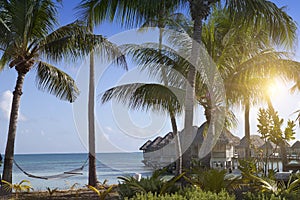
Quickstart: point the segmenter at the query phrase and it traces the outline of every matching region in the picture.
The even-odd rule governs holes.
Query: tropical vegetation
[[[268,0],[164,0],[159,3],[155,0],[82,0],[76,8],[78,20],[60,27],[57,22],[59,1],[45,0],[5,0],[0,2],[0,71],[7,66],[17,71],[17,78],[13,95],[5,154],[2,181],[3,185],[2,194],[14,192],[17,199],[20,192],[32,190],[30,182],[24,180],[16,184],[12,184],[14,153],[18,118],[25,79],[30,71],[36,72],[36,81],[38,89],[48,92],[63,100],[74,102],[80,93],[73,78],[56,66],[68,61],[75,62],[89,56],[88,133],[89,173],[87,189],[100,199],[110,198],[110,194],[114,192],[121,199],[270,199],[297,199],[300,194],[300,174],[290,175],[289,180],[278,180],[270,170],[260,168],[256,160],[251,160],[250,141],[250,106],[267,103],[268,109],[260,109],[258,115],[258,131],[266,143],[271,142],[280,148],[284,172],[288,163],[287,158],[286,143],[294,139],[296,123],[290,119],[285,129],[281,130],[284,120],[279,117],[273,106],[270,96],[266,91],[266,86],[270,80],[279,79],[288,83],[293,83],[295,90],[300,88],[300,63],[293,61],[291,57],[296,40],[296,23],[284,10]],[[110,88],[101,94],[101,103],[116,100],[131,109],[168,113],[176,146],[176,173],[168,180],[164,180],[164,171],[156,171],[149,177],[138,180],[131,176],[119,177],[120,183],[116,186],[105,187],[98,182],[96,171],[95,88],[95,56],[100,56],[102,60],[114,62],[127,70],[127,58],[141,66],[140,70],[147,71],[150,77],[155,77],[155,83],[133,83],[121,85]],[[233,110],[237,105],[244,108],[246,148],[245,155],[246,160],[239,160],[241,176],[227,178],[227,171],[210,169],[210,153],[224,127],[229,128],[233,127],[237,120]],[[117,23],[126,28],[138,27],[140,32],[147,31],[149,27],[158,29],[157,42],[142,44],[129,44],[118,46],[112,43],[102,36],[95,33],[95,28],[105,21]],[[200,149],[189,148],[194,139],[193,126],[195,104],[203,107],[206,126],[203,130],[204,140]],[[178,127],[178,115],[184,115],[184,131],[179,134]],[[201,167],[196,167],[192,162],[193,151],[197,151]],[[48,188],[48,196],[53,197],[59,190]],[[266,148],[265,165],[269,162]],[[76,193],[76,198],[80,197],[80,193]],[[188,10],[188,15],[181,13]]]
[[[57,24],[57,6],[54,1],[46,0],[38,1],[34,0],[26,1],[15,0],[11,1],[3,1],[1,4],[1,17],[7,28],[4,28],[2,23],[0,44],[2,52],[0,63],[0,69],[7,65],[16,70],[18,75],[14,92],[10,117],[8,136],[5,153],[3,175],[2,179],[12,183],[12,171],[14,156],[14,149],[19,109],[23,86],[25,78],[29,71],[36,69],[36,81],[38,89],[49,92],[59,98],[73,103],[79,94],[79,91],[73,79],[63,71],[53,65],[53,63],[59,63],[66,60],[75,61],[81,57],[89,54],[94,47],[100,48],[99,52],[101,53],[101,48],[109,52],[113,52],[112,56],[119,55],[117,51],[113,51],[115,46],[100,35],[94,35],[89,32],[87,27],[83,22],[77,21],[54,30],[54,28]]]

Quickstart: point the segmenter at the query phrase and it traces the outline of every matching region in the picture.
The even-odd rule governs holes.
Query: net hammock
[[[63,173],[52,175],[46,176],[42,176],[34,175],[30,173],[29,173],[22,169],[18,163],[14,160],[14,163],[16,167],[26,175],[31,178],[34,178],[48,180],[58,179],[67,178],[73,176],[79,175],[83,175],[83,170],[86,164],[87,164],[88,158],[81,167],[68,171],[63,172]]]

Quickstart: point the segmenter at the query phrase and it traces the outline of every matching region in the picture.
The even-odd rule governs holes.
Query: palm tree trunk
[[[173,112],[171,112],[169,113],[172,126],[173,135],[176,137],[175,144],[176,152],[177,156],[176,165],[176,175],[178,175],[182,173],[182,154],[180,140],[178,133],[177,125],[175,116]],[[162,47],[163,33],[164,32],[163,28],[164,26],[163,22],[163,18],[164,12],[162,8],[159,13],[159,22],[158,26],[159,30],[159,54],[161,54]],[[169,86],[168,82],[165,69],[162,67],[161,70],[163,82],[165,86]],[[163,62],[162,65],[163,66]]]
[[[193,119],[193,114],[195,90],[196,69],[195,68],[199,54],[199,44],[201,43],[202,27],[202,20],[203,18],[200,13],[200,15],[196,15],[194,18],[193,39],[192,43],[191,60],[191,64],[194,65],[189,68],[189,70],[187,80],[188,82],[186,90],[185,103],[185,114],[184,129],[185,139],[183,143],[183,149],[188,149],[184,152],[183,157],[183,167],[187,170],[189,170],[191,166],[191,150],[192,149],[188,148],[191,143],[192,139],[192,135]],[[192,7],[192,12],[195,13],[198,11],[193,8]]]
[[[176,152],[177,156],[176,165],[176,175],[180,175],[182,172],[182,153],[180,139],[180,135],[179,137],[177,126],[176,119],[173,113],[170,113],[170,117],[172,126],[173,134],[176,138],[175,143]]]
[[[14,147],[16,134],[18,117],[20,104],[21,97],[24,80],[26,73],[18,72],[18,75],[16,83],[15,90],[13,93],[13,98],[11,110],[9,126],[8,135],[5,153],[4,163],[3,174],[2,179],[7,181],[8,182],[12,183],[12,174],[14,155]],[[12,191],[8,191],[9,194]]]
[[[245,111],[244,115],[245,119],[245,139],[246,143],[245,152],[245,158],[248,159],[251,157],[250,142],[251,141],[250,136],[250,106],[249,99],[246,99],[245,102]]]
[[[173,135],[176,137],[175,144],[176,151],[177,157],[178,158],[176,161],[176,174],[178,175],[182,173],[182,153],[180,141],[180,137],[178,133],[177,125],[176,120],[174,113],[171,112],[169,113],[172,126]],[[165,70],[163,67],[161,69],[163,81],[165,86],[168,86],[168,83]],[[162,43],[161,45],[162,39],[162,32],[160,27],[159,49],[160,51],[161,49]]]
[[[89,84],[89,89],[88,110],[88,129],[89,133],[88,137],[89,149],[89,167],[88,184],[95,187],[97,183],[96,167],[96,163],[95,138],[95,118],[94,109],[95,95],[95,91],[94,62],[94,55],[93,50],[91,50],[90,55],[90,63]],[[89,28],[91,33],[93,33],[93,26],[91,22],[89,22]]]

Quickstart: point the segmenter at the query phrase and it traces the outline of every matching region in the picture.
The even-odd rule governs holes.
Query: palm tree
[[[181,13],[172,13],[170,12],[174,12],[173,8],[170,9],[170,4],[174,4],[174,1],[164,1],[163,4],[159,4],[161,5],[160,9],[156,15],[152,15],[148,17],[150,18],[145,20],[148,20],[142,25],[141,30],[147,29],[150,27],[156,27],[159,29],[158,46],[158,54],[162,54],[163,43],[164,29],[167,27],[173,29],[177,29],[181,30],[182,28],[180,22],[185,21],[185,16]],[[174,111],[172,111],[176,109],[168,109],[168,114],[169,112],[170,119],[172,126],[173,134],[176,138],[176,149],[177,153],[176,170],[176,174],[179,175],[182,173],[182,151],[180,141],[180,137],[178,133],[178,131],[176,119]],[[164,85],[164,86],[168,87],[169,85],[167,78],[166,71],[163,66],[160,69],[162,81]],[[161,67],[165,64],[161,62]]]
[[[180,114],[182,111],[183,106],[182,103],[184,94],[184,90],[179,88],[170,86],[166,86],[162,84],[151,83],[145,84],[147,83],[134,83],[130,84],[127,84],[114,87],[109,89],[103,93],[101,99],[101,103],[105,103],[113,99],[126,105],[131,109],[138,110],[136,109],[147,110],[151,110],[160,112],[165,111],[169,113],[173,113]],[[177,130],[176,119],[175,122],[172,122],[172,128]]]
[[[225,82],[225,86],[227,89],[227,96],[230,98],[229,103],[233,103],[237,97],[236,94],[246,104],[245,115],[246,120],[245,131],[246,138],[250,138],[250,126],[249,122],[250,98],[253,103],[253,97],[258,97],[259,97],[259,92],[263,93],[258,89],[262,87],[256,84],[255,88],[252,88],[253,94],[249,91],[250,87],[249,83],[254,82],[254,80],[249,81],[254,76],[266,76],[266,74],[274,71],[288,79],[293,80],[297,80],[297,65],[295,62],[286,60],[278,60],[286,56],[284,53],[278,52],[268,48],[275,44],[281,45],[284,44],[292,44],[292,42],[287,39],[293,40],[295,25],[291,20],[287,28],[282,27],[282,30],[286,29],[291,32],[284,35],[278,35],[275,41],[273,36],[271,37],[269,32],[265,28],[264,26],[259,27],[247,27],[240,23],[233,22],[229,14],[229,10],[223,9],[219,6],[210,17],[207,23],[203,24],[202,40],[208,52],[215,62]],[[174,42],[180,45],[184,44],[185,45],[184,49],[191,49],[191,45],[189,40],[185,38],[180,38],[176,35]],[[209,100],[210,99],[203,98],[203,105],[205,109],[205,113],[208,119],[210,119],[211,106]],[[196,88],[197,92],[196,95],[197,97],[200,90]],[[263,98],[261,94],[260,96],[256,101]],[[262,69],[258,70],[258,65]],[[239,76],[239,81],[235,80]],[[245,80],[241,81],[242,76]],[[272,63],[268,62],[273,59]],[[282,15],[285,16],[284,12]]]
[[[295,25],[292,19],[281,9],[271,2],[266,0],[256,0],[252,1],[242,0],[226,0],[226,6],[229,10],[230,16],[233,22],[236,23],[242,21],[247,26],[259,27],[261,24],[267,30],[269,30],[269,34],[271,38],[288,46],[292,46],[292,41],[295,37]],[[191,53],[191,64],[196,66],[197,60],[199,53],[199,46],[197,43],[201,44],[202,28],[202,22],[209,15],[212,5],[221,0],[189,0],[190,10],[191,15],[194,22],[193,35],[193,43]],[[195,70],[192,66],[189,70],[188,79],[190,85],[187,89],[186,97],[185,118],[185,125],[186,135],[191,134],[191,129],[193,121],[193,102],[195,80],[196,76]],[[184,156],[185,167],[189,168],[190,164],[188,157],[188,151],[186,156]]]
[[[289,60],[284,53],[275,51],[271,49],[265,49],[257,48],[257,52],[252,51],[251,55],[245,56],[244,60],[235,64],[238,71],[232,72],[230,76],[226,79],[229,81],[225,83],[229,89],[227,95],[231,98],[230,102],[235,104],[237,103],[242,105],[246,108],[244,109],[245,119],[245,136],[247,141],[247,145],[245,153],[246,158],[250,158],[250,124],[249,120],[250,106],[262,101],[267,101],[265,94],[265,85],[266,80],[275,77],[280,77],[284,80],[291,81],[297,81],[298,77],[297,75],[299,72],[299,63]],[[247,45],[243,46],[247,48]]]
[[[96,162],[95,134],[95,110],[94,112],[95,106],[95,72],[94,53],[92,50],[90,53],[89,80],[88,99],[88,144],[89,166],[88,185],[93,186],[97,186]],[[106,12],[112,12],[112,10],[103,10],[108,4],[106,3],[112,3],[114,2],[104,1],[99,2],[94,0],[83,0],[80,4],[76,9],[79,10],[82,19],[87,22],[88,27],[90,33],[93,33],[95,24],[98,24],[107,17],[104,13]],[[111,9],[114,9],[114,5],[111,5]],[[98,14],[101,15],[100,19],[98,18]],[[124,67],[127,69],[127,66]],[[125,62],[125,60],[122,61]]]
[[[169,1],[168,7],[162,4],[159,4],[155,1],[130,1],[108,0],[83,0],[77,8],[80,10],[81,17],[88,22],[90,32],[93,32],[93,26],[98,25],[107,19],[111,21],[118,19],[126,26],[133,26],[139,24],[143,22],[145,18],[156,15],[158,10],[160,12],[162,7],[172,9],[176,6],[173,1]],[[94,76],[94,61],[93,52],[90,55],[90,67],[89,90],[88,117],[89,129],[89,185],[96,186],[97,179],[96,174],[95,151],[95,138],[94,99],[95,95]]]
[[[268,30],[267,34],[269,39],[274,43],[289,47],[292,46],[295,35],[295,25],[293,21],[283,10],[276,7],[276,5],[268,1],[255,1],[254,5],[251,2],[239,1],[244,3],[239,4],[239,2],[227,0],[226,9],[214,15],[218,15],[222,17],[224,11],[229,15],[228,20],[221,24],[217,16],[212,16],[213,19],[208,20],[216,24],[209,25],[197,22],[194,21],[194,35],[195,33],[195,25],[198,23],[201,29],[203,40],[202,40],[209,54],[213,59],[221,72],[222,77],[226,76],[226,74],[230,73],[230,68],[235,68],[231,60],[237,62],[235,58],[231,58],[242,53],[246,55],[248,54],[237,49],[227,48],[233,45],[228,42],[226,46],[222,46],[227,38],[235,38],[240,35],[244,35],[243,32],[237,32],[239,30],[247,28],[249,36],[257,30]],[[188,108],[191,102],[186,99],[185,114],[186,114],[185,121],[185,131],[189,132],[187,128],[192,126],[192,107]],[[191,89],[195,83],[196,74],[192,66],[191,68],[190,66],[188,79],[190,84],[190,88],[186,94],[193,94],[192,89]],[[182,40],[177,38],[179,44],[189,43],[183,49],[193,49],[195,43],[190,44],[189,40]],[[189,155],[187,155],[184,162],[187,169],[189,164]],[[208,14],[210,5],[213,2],[206,1],[207,6],[202,7],[208,9],[206,13]],[[259,38],[252,37],[256,40],[259,39],[260,45],[264,42]],[[199,12],[194,20],[199,20],[200,16]],[[249,14],[252,18],[246,18],[245,12]],[[209,105],[210,99],[206,99],[204,98],[207,103],[205,104]],[[251,130],[246,126],[247,134]],[[262,6],[261,8],[255,9],[257,5]],[[199,11],[199,6],[198,9],[194,9],[194,12]],[[274,20],[278,21],[278,23],[274,25]],[[192,64],[193,66],[193,55],[191,59]],[[210,112],[208,108],[206,114]],[[198,1],[199,5],[202,2],[202,1]],[[190,80],[193,76],[194,81]],[[241,55],[239,59],[244,58]],[[275,25],[277,29],[273,29]],[[199,44],[197,48],[201,48]],[[261,48],[261,45],[256,47]],[[224,61],[227,65],[224,66]],[[209,97],[209,94],[204,96]],[[244,46],[240,45],[238,46],[242,47]],[[249,115],[246,113],[246,117]]]
[[[241,52],[234,49],[230,46],[246,46],[245,44],[249,43],[249,41],[256,41],[252,39],[258,35],[253,35],[251,39],[247,39],[245,43],[233,45],[233,42],[229,42],[223,47],[218,47],[218,44],[222,44],[226,36],[230,36],[227,40],[232,40],[237,39],[233,31],[232,32],[233,27],[232,27],[230,19],[228,15],[222,14],[226,10],[222,10],[218,12],[214,12],[214,16],[219,18],[209,20],[208,24],[205,24],[204,25],[203,39],[206,46],[210,54],[217,63],[218,66],[223,78],[227,78],[226,82],[231,83],[234,79],[230,76],[237,76],[237,74],[242,74],[246,72],[247,68],[256,67],[258,67],[252,63],[255,61],[261,65],[266,65],[266,62],[271,59],[277,59],[276,62],[278,61],[278,57],[280,57],[281,53],[274,52],[262,52],[262,56],[260,55],[251,61],[247,60],[245,61],[241,59]],[[142,52],[136,52],[132,53],[136,56],[136,59],[141,60],[139,64],[144,65],[151,62],[158,63],[164,62],[168,65],[174,65],[175,67],[177,61],[171,59],[177,56],[172,54],[169,58],[166,56],[171,54],[169,51],[166,55],[162,55],[162,51],[159,47],[156,53],[154,49],[148,49],[146,54],[145,50],[142,50]],[[200,104],[204,106],[205,110],[205,114],[208,122],[210,121],[211,117],[211,112],[212,106],[207,96],[203,96],[203,89],[201,89],[201,82],[198,81],[197,87],[197,91],[196,96],[200,97]],[[248,47],[249,53],[251,46],[251,51],[257,51],[262,48],[265,48],[265,44],[260,40],[258,42],[262,47],[253,44]],[[279,66],[275,64],[273,69],[269,68],[269,72]],[[234,89],[229,83],[225,85],[230,88]],[[240,94],[242,90],[237,91],[235,88],[234,92]],[[215,31],[208,30],[209,28],[213,28],[216,27]],[[181,68],[187,64],[183,65],[181,61],[181,64],[178,64]],[[191,47],[191,45],[188,46],[183,49],[187,49]],[[293,70],[297,68],[290,68],[290,72]],[[242,33],[236,35],[242,35],[241,38],[244,37]],[[146,55],[143,59],[143,55],[140,54],[143,53]],[[243,61],[240,63],[238,63],[238,59]],[[250,54],[253,58],[254,52]],[[226,21],[224,23],[224,17],[226,17]],[[211,21],[215,24],[209,24]],[[212,33],[217,35],[208,35]],[[178,35],[175,36],[178,41]],[[177,42],[182,43],[187,44],[184,42]],[[258,70],[256,68],[252,71]],[[234,51],[237,54],[233,54]],[[159,69],[158,67],[153,69]],[[183,68],[181,71],[185,71]],[[246,76],[249,73],[245,73]],[[179,39],[181,41],[182,38]],[[235,71],[231,70],[234,69]]]
[[[10,68],[15,68],[18,75],[14,92],[9,125],[8,136],[5,153],[3,175],[3,179],[11,183],[12,181],[12,171],[14,155],[14,146],[17,128],[18,115],[24,80],[28,72],[36,68],[37,76],[36,75],[38,89],[49,92],[61,99],[73,102],[79,94],[79,92],[72,78],[49,62],[58,63],[65,60],[76,61],[79,57],[87,55],[94,46],[112,47],[112,44],[100,35],[92,35],[87,32],[88,28],[82,23],[78,21],[59,28],[53,31],[53,27],[57,24],[56,18],[57,14],[57,8],[54,2],[50,0],[30,0],[26,1],[20,0],[13,0],[9,1],[3,1],[0,8],[2,18],[6,23],[8,29],[1,29],[0,48],[3,52],[0,62],[0,68],[8,64]]]
[[[226,0],[226,6],[229,10],[230,16],[234,23],[243,22],[244,26],[250,25],[256,27],[262,24],[264,27],[275,41],[281,36],[285,44],[291,45],[290,39],[295,37],[290,30],[294,29],[292,19],[272,2],[265,0],[256,0],[252,1],[242,0]],[[153,11],[159,11],[157,2],[149,1],[121,1],[107,0],[105,1],[96,0],[90,1],[95,3],[93,9],[95,15],[94,20],[96,24],[99,23],[108,16],[112,19],[116,18],[123,22],[129,26],[142,21],[149,13],[153,15]],[[190,63],[196,67],[200,46],[197,44],[201,43],[202,31],[202,21],[209,15],[211,7],[214,3],[219,2],[219,0],[193,0],[183,1],[178,0],[173,3],[181,6],[189,2],[191,15],[194,22],[192,40],[193,38]],[[196,71],[194,67],[190,67],[188,71],[188,77],[189,86],[186,93],[185,122],[185,130],[187,138],[191,134],[193,119],[193,99],[195,92],[195,85]],[[190,159],[189,152],[187,152],[183,162],[186,168],[189,168],[190,164]]]

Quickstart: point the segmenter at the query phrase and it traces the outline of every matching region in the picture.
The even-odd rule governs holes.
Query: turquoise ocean
[[[38,176],[49,176],[63,173],[81,167],[86,162],[88,155],[86,154],[26,154],[22,155],[15,155],[15,160],[20,167],[28,173]],[[152,169],[145,167],[142,161],[143,155],[140,151],[135,153],[97,153],[97,177],[100,182],[102,182],[106,179],[108,180],[107,184],[115,184],[121,180],[116,177],[123,176],[131,176],[137,173],[141,173],[143,177],[150,176],[152,172]],[[83,187],[87,184],[88,170],[88,165],[86,164],[83,170],[83,175],[78,175],[66,178],[46,180],[33,178],[27,176],[14,165],[13,172],[13,183],[19,182],[22,180],[29,180],[34,190],[46,190],[46,187],[52,188],[67,189],[76,183],[78,187]],[[0,166],[1,173],[4,167]]]

